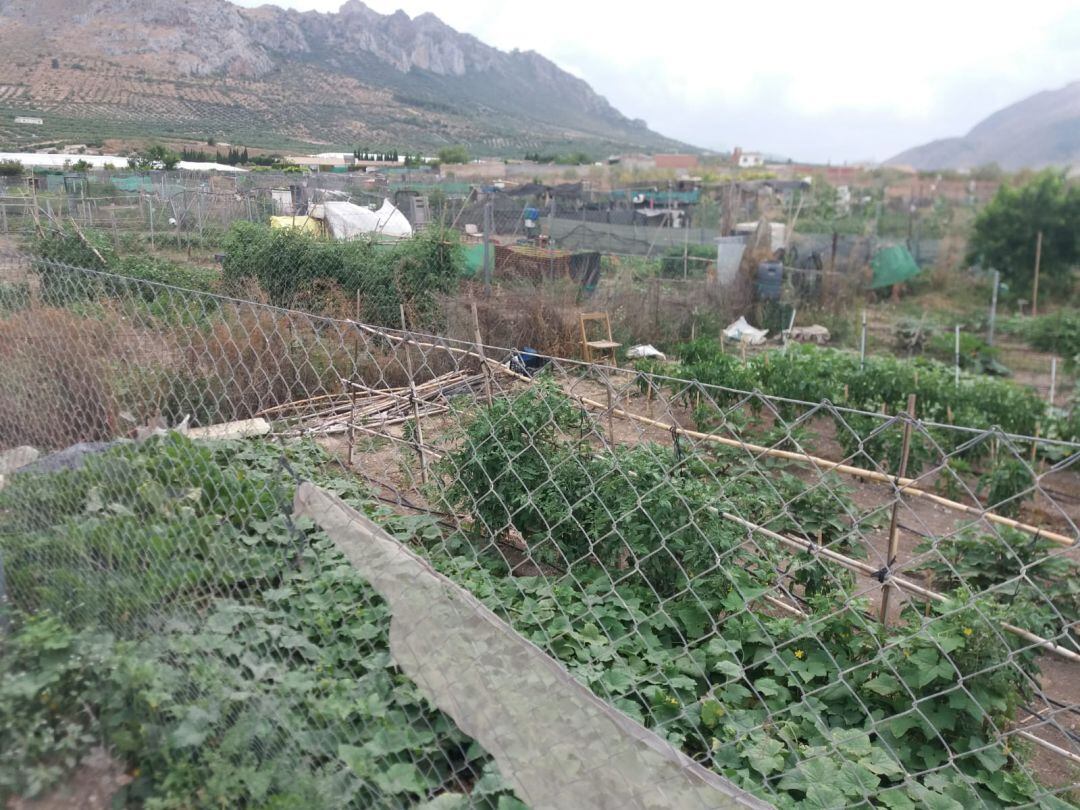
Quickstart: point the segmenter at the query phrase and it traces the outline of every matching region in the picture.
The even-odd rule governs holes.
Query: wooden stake
[[[493,397],[491,373],[491,369],[487,361],[479,323],[477,303],[474,300],[471,304],[471,310],[474,328],[474,338],[476,347],[476,351],[481,360],[481,367],[484,374],[485,395],[487,406],[490,407],[493,403]]]
[[[1038,315],[1038,298],[1040,271],[1041,258],[1043,235],[1041,229],[1037,234],[1036,250],[1034,272],[1031,315],[1034,317]]]
[[[879,617],[882,624],[888,624],[888,610],[891,592],[890,570],[897,560],[899,537],[899,511],[902,495],[898,488],[892,508],[890,527],[882,588],[882,596]],[[900,465],[897,477],[897,481],[905,477],[909,458],[912,424],[915,417],[915,407],[916,399],[915,394],[909,394],[907,405],[907,418],[904,423]]]
[[[351,468],[353,461],[356,415],[357,389],[353,388],[351,395],[351,405],[348,432],[347,437],[348,445],[347,462],[349,467]]]
[[[613,447],[615,443],[614,422],[614,406],[615,408],[613,388],[611,382],[610,374],[603,371],[606,390],[607,402],[608,435],[610,443]]]
[[[423,431],[419,411],[411,352],[411,349],[407,343],[405,347],[407,373],[409,378],[409,398],[413,414],[415,447],[419,456],[421,483],[427,484],[427,464],[424,447]],[[402,331],[406,333],[407,327],[404,306],[403,304],[398,306],[402,327]]]

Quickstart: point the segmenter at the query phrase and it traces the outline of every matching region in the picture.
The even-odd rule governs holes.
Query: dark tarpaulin
[[[598,285],[601,275],[601,253],[593,251],[576,253],[570,257],[570,275],[573,280],[580,283],[585,292],[592,293]]]

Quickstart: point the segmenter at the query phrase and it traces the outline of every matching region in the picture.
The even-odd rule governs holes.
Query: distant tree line
[[[550,154],[542,154],[539,152],[527,152],[524,156],[525,160],[543,164],[570,165],[585,165],[590,164],[594,161],[591,156],[583,152],[577,152],[564,155]]]
[[[399,151],[395,149],[384,151],[373,150],[366,147],[360,147],[353,150],[353,155],[357,160],[377,162],[399,162]],[[407,153],[405,158],[408,159]]]
[[[283,157],[277,154],[251,156],[247,147],[231,147],[224,153],[219,149],[212,154],[205,150],[189,149],[185,148],[180,151],[180,159],[184,161],[197,162],[214,162],[220,164],[234,166],[239,165],[276,166],[281,164]]]

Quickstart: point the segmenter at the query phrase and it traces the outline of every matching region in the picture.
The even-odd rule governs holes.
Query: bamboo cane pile
[[[288,436],[325,435],[347,432],[352,427],[368,432],[373,429],[380,430],[415,419],[446,413],[454,396],[467,396],[474,400],[485,384],[485,374],[457,370],[422,383],[394,388],[372,388],[355,381],[342,380],[342,392],[288,403],[263,410],[259,416],[288,424],[283,434]]]

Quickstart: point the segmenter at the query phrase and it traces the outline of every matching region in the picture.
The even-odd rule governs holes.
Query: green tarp
[[[465,263],[465,275],[468,277],[473,277],[482,271],[484,262],[483,253],[483,244],[464,245]]]
[[[880,249],[872,260],[873,277],[870,289],[880,289],[904,282],[920,274],[920,268],[905,246],[893,246]]]
[[[137,192],[142,191],[151,192],[155,190],[154,182],[152,178],[148,176],[128,176],[126,177],[113,177],[111,180],[113,186],[120,190],[130,192]]]

